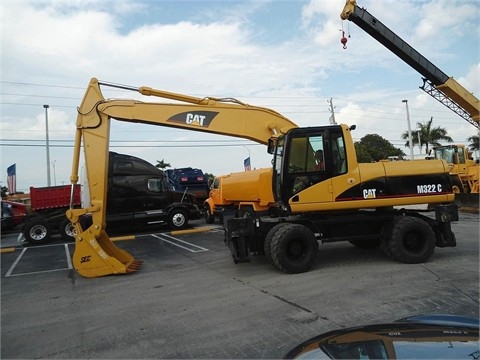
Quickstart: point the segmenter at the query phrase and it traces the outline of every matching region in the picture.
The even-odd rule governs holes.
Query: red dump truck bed
[[[66,207],[70,207],[70,197],[71,185],[65,185],[63,186],[44,187],[38,188],[30,187],[31,210],[36,210],[57,208]],[[81,194],[80,196],[81,189],[81,185],[76,185],[74,193],[74,205],[81,205]]]

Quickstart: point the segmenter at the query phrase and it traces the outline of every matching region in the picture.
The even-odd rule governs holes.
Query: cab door
[[[296,129],[290,133],[285,144],[285,152],[283,178],[283,191],[284,199],[288,199],[288,203],[292,212],[297,212],[295,209],[302,205],[321,202],[332,202],[331,181],[333,165],[331,162],[331,152],[328,148],[328,143],[327,139],[328,133],[323,129],[314,130],[310,129]]]

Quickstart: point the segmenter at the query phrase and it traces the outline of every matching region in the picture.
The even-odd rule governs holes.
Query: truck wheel
[[[37,216],[30,219],[25,225],[23,230],[26,240],[31,244],[41,244],[45,243],[50,240],[51,234],[51,226],[45,218]]]
[[[64,241],[74,241],[75,237],[75,228],[68,218],[65,218],[61,223],[59,227],[59,232],[61,236]]]
[[[435,246],[435,233],[427,222],[419,218],[406,216],[402,216],[395,219],[392,230],[391,237],[387,241],[387,246],[392,258],[398,261],[411,264],[422,263],[428,260],[434,252]]]
[[[188,217],[183,209],[173,209],[170,213],[169,215],[168,222],[170,228],[174,230],[182,229],[186,227],[188,223]]]
[[[214,215],[211,213],[210,208],[208,205],[205,205],[204,210],[204,215],[206,223],[211,224],[213,224],[215,219]]]
[[[301,273],[310,270],[317,258],[318,254],[318,244],[313,232],[303,225],[297,224],[292,224],[288,223],[278,228],[273,236],[271,244],[271,255],[274,265],[279,269],[287,273]]]
[[[269,262],[273,264],[273,262],[271,254],[271,246],[272,240],[277,231],[279,231],[281,227],[285,225],[284,223],[280,223],[271,228],[267,233],[267,234],[264,240],[264,252],[265,256]]]

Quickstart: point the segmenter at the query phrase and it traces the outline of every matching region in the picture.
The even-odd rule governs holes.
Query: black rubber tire
[[[271,244],[271,255],[274,265],[280,270],[287,273],[301,273],[309,271],[316,262],[318,255],[318,243],[312,231],[303,225],[289,223],[279,227],[273,236]]]
[[[457,175],[453,176],[451,176],[452,185],[452,189],[454,193],[458,194],[459,193],[464,193],[464,189],[463,185],[461,181]]]
[[[48,221],[44,218],[40,216],[35,216],[28,221],[23,228],[23,232],[26,239],[30,244],[43,244],[49,241],[52,233],[51,226]]]
[[[266,238],[265,236],[263,247],[265,256],[268,261],[273,264],[273,260],[271,254],[271,246],[272,240],[277,231],[279,231],[281,227],[285,225],[284,223],[280,223],[271,228],[267,233]]]
[[[205,205],[204,208],[204,217],[207,224],[213,224],[215,219],[214,215],[212,214],[208,205]]]
[[[426,262],[434,253],[436,240],[434,231],[427,222],[419,218],[407,216],[400,216],[395,219],[393,226],[391,237],[387,241],[387,246],[392,258],[398,261],[405,263],[413,264]]]
[[[174,208],[170,213],[168,217],[168,224],[171,230],[177,230],[182,229],[186,227],[189,221],[188,216],[184,210],[179,208]]]
[[[68,218],[65,218],[61,223],[59,227],[59,232],[61,236],[64,241],[68,241],[70,242],[75,240],[75,229],[74,227]]]
[[[357,240],[353,240],[349,241],[351,244],[359,248],[367,250],[379,248],[381,240],[378,238],[371,238],[373,239]]]

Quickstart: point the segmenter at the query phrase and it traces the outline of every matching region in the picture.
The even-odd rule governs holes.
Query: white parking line
[[[65,248],[66,255],[67,261],[68,269],[72,269],[73,267],[70,253],[68,244],[64,244]]]
[[[24,254],[26,252],[27,248],[24,248],[20,254],[14,262],[10,268],[7,272],[5,276],[6,277],[10,277],[17,264],[18,264],[20,260]]]
[[[16,274],[12,274],[18,264],[25,253],[29,248],[24,248],[12,265],[7,272],[5,276],[6,277],[13,277],[27,275],[52,272],[65,270],[69,270],[73,268],[70,254],[68,246],[68,244],[64,244],[66,254],[66,258],[68,267],[67,268],[63,268],[48,270],[29,272]],[[59,246],[57,245],[46,245],[49,246]]]
[[[158,235],[154,234],[150,234],[150,236],[152,236],[156,238],[186,250],[192,252],[192,253],[208,251],[210,250],[199,246],[179,239],[174,237],[167,234],[162,234]],[[182,243],[188,246],[192,247],[193,248],[189,248],[185,246],[183,246],[177,243]],[[166,239],[168,238],[172,240],[170,240]]]

